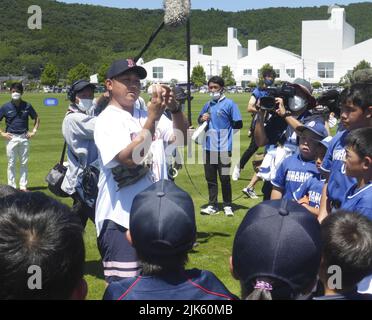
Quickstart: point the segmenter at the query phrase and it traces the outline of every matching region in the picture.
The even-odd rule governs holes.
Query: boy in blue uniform
[[[241,129],[243,125],[241,115],[237,105],[231,100],[225,97],[224,92],[224,80],[218,76],[213,76],[208,82],[208,87],[212,100],[206,103],[200,112],[198,120],[199,125],[208,120],[206,138],[203,144],[204,171],[208,186],[209,198],[209,205],[201,210],[202,214],[212,215],[217,214],[219,210],[217,206],[218,190],[217,173],[220,177],[224,206],[224,211],[226,216],[233,216],[232,203],[232,194],[229,170],[231,165],[232,144],[233,134],[235,129]]]
[[[367,83],[364,84],[358,83],[351,86],[342,93],[341,108],[341,123],[345,130],[337,133],[331,142],[322,164],[321,169],[329,176],[323,189],[319,217],[320,221],[324,219],[331,211],[339,208],[343,200],[346,193],[356,182],[355,178],[350,177],[345,175],[345,157],[346,153],[345,146],[345,139],[350,132],[358,128],[363,128],[372,126],[372,85]]]
[[[341,205],[341,209],[360,213],[372,220],[372,138],[372,127],[364,128],[353,130],[347,137],[345,142],[346,144],[346,159],[345,163],[346,175],[352,177],[356,178],[357,182],[347,192]]]
[[[322,190],[325,182],[325,178],[320,174],[309,179],[300,186],[293,194],[293,198],[300,204],[301,204],[312,213],[318,217]],[[316,159],[315,161],[317,169],[319,170],[330,141],[333,137],[329,136],[319,142],[318,147],[316,151]]]
[[[319,277],[324,287],[324,296],[313,298],[316,300],[372,300],[372,295],[368,294],[361,294],[357,292],[357,284],[365,277],[372,273],[372,221],[359,214],[350,212],[339,211],[326,217],[321,224],[322,246],[322,257],[320,265]],[[331,266],[337,266],[339,269],[339,278],[334,277],[338,274],[328,271]]]
[[[188,259],[188,251],[192,249],[196,238],[195,212],[193,202],[190,196],[171,181],[167,180],[160,180],[135,197],[131,209],[129,230],[126,235],[136,250],[140,261],[141,275],[111,283],[106,290],[104,300],[232,300],[236,299],[217,278],[214,274],[208,271],[195,269],[185,271],[185,265]]]
[[[315,162],[316,152],[319,141],[327,136],[327,132],[325,126],[320,122],[312,121],[303,126],[299,126],[296,130],[300,133],[299,140],[299,153],[286,158],[277,170],[275,178],[272,182],[273,188],[271,195],[272,200],[284,198],[290,200],[294,200],[293,193],[308,179],[319,174]]]

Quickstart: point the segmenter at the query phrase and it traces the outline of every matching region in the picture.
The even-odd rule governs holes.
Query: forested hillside
[[[118,9],[86,5],[66,4],[55,1],[43,0],[0,0],[0,76],[11,74],[15,75],[26,74],[31,78],[38,78],[43,67],[48,63],[56,65],[61,76],[65,76],[69,69],[83,62],[96,72],[101,66],[110,62],[113,58],[135,56],[146,42],[151,34],[163,19],[163,10]],[[301,46],[301,20],[328,19],[327,6],[306,8],[276,8],[235,12],[223,12],[216,8],[207,11],[191,10],[192,43],[204,45],[205,53],[210,53],[210,47],[226,45],[226,27],[237,27],[239,40],[246,48],[248,39],[258,39],[261,47],[272,45],[300,54]],[[163,30],[144,57],[145,62],[157,57],[184,59],[186,55],[184,27]],[[347,21],[356,29],[356,42],[372,38],[372,3],[365,2],[346,6]],[[29,30],[26,25],[30,16],[27,12],[28,6],[37,4],[42,8],[42,30]]]

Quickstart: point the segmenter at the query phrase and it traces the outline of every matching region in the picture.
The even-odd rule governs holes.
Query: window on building
[[[276,78],[280,78],[280,69],[274,69],[274,71],[276,74]]]
[[[318,77],[323,78],[334,78],[334,63],[332,62],[319,62],[318,65]]]
[[[252,76],[252,69],[243,69],[243,75]]]
[[[291,78],[295,78],[295,69],[286,69],[286,71],[287,75]]]
[[[163,79],[163,67],[153,67],[153,78],[156,79]]]
[[[202,48],[200,46],[198,49],[198,53],[201,54],[202,54]]]

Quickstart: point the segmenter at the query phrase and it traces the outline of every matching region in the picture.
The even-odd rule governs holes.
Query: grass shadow
[[[46,186],[38,186],[34,187],[29,187],[28,190],[33,191],[39,191],[48,189],[48,187]]]
[[[227,233],[215,232],[197,232],[196,243],[195,241],[193,249],[188,253],[198,253],[198,251],[196,250],[200,244],[205,244],[209,242],[212,238],[217,237],[230,237],[231,235]]]
[[[104,276],[103,267],[101,260],[97,260],[99,261],[86,261],[85,264],[84,274],[86,275],[90,275],[96,277],[96,278],[104,280]]]

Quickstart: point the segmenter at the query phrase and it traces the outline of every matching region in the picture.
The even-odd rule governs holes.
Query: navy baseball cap
[[[175,185],[175,183],[169,180],[160,180],[149,187],[135,197],[131,208],[130,217],[130,223],[129,227],[134,248],[141,253],[152,257],[171,256],[175,254],[181,254],[188,251],[192,248],[196,238],[196,229],[194,205],[190,195]]]
[[[250,209],[247,213],[239,227],[234,240],[233,249],[233,263],[234,273],[244,284],[247,289],[253,290],[257,278],[267,277],[273,280],[273,290],[275,290],[275,279],[279,283],[284,283],[290,294],[297,294],[315,281],[320,263],[321,253],[321,240],[320,225],[315,216],[301,205],[293,201],[281,200],[269,200],[261,203]]]
[[[328,135],[328,133],[325,127],[324,123],[323,123],[320,121],[310,121],[304,125],[300,126],[297,127],[296,130],[301,133],[306,130],[308,130],[314,133],[319,136],[319,140],[321,140],[327,137]]]
[[[147,77],[147,73],[145,69],[141,66],[137,66],[133,59],[122,59],[114,61],[107,72],[106,77],[107,79],[111,79],[123,73],[131,71],[132,72],[136,73],[139,77],[140,79],[144,79]]]
[[[96,86],[88,81],[83,79],[75,81],[72,85],[71,90],[76,93],[82,90],[87,87],[91,87],[94,91]]]
[[[320,141],[319,140],[319,144],[320,144],[326,148],[327,149],[329,148],[330,142],[333,138],[332,136],[328,136],[325,138]]]

